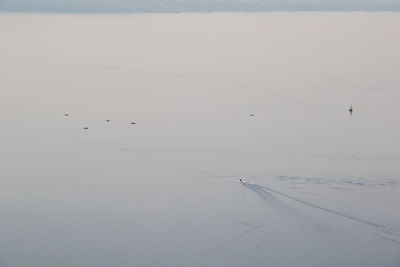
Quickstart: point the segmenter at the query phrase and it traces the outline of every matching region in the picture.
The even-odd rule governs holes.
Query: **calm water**
[[[400,54],[400,13],[307,13],[119,15],[66,15],[1,13],[0,18],[0,120],[2,125],[0,135],[0,266],[278,266],[399,266],[400,262],[400,106]],[[354,110],[351,117],[348,111],[351,104]]]

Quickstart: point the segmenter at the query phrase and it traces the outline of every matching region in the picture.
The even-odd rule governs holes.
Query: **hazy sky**
[[[193,11],[197,12],[208,11],[257,11],[280,10],[353,10],[376,11],[400,11],[400,0],[0,0],[0,10],[5,11],[45,11],[68,12],[178,12]]]

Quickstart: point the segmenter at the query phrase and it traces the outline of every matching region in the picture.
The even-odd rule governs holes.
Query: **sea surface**
[[[260,13],[104,14],[99,15],[0,13],[0,267],[31,267],[234,266],[362,266],[399,267],[400,258],[400,13],[322,12]]]

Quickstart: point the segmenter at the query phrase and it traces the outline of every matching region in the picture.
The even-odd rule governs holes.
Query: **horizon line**
[[[189,13],[198,14],[221,13],[287,13],[399,13],[400,9],[391,10],[387,9],[376,10],[366,9],[300,9],[281,9],[259,10],[228,10],[230,9],[222,10],[188,10],[166,11],[158,10],[150,11],[152,10],[123,11],[117,10],[105,11],[87,10],[83,11],[65,10],[28,10],[10,9],[4,10],[0,9],[0,14],[3,13],[37,14],[103,14],[180,14]]]

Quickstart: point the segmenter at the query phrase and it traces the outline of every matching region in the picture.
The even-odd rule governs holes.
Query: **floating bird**
[[[110,122],[111,121],[107,119],[106,122]]]
[[[251,114],[249,115],[254,117],[255,115],[256,114]]]
[[[87,127],[82,128],[86,130],[89,128]]]
[[[135,125],[136,123],[135,122],[131,122],[131,125]]]
[[[69,116],[69,114],[65,113],[64,116]]]
[[[351,117],[353,110],[352,104],[351,106],[348,110],[350,114]]]

